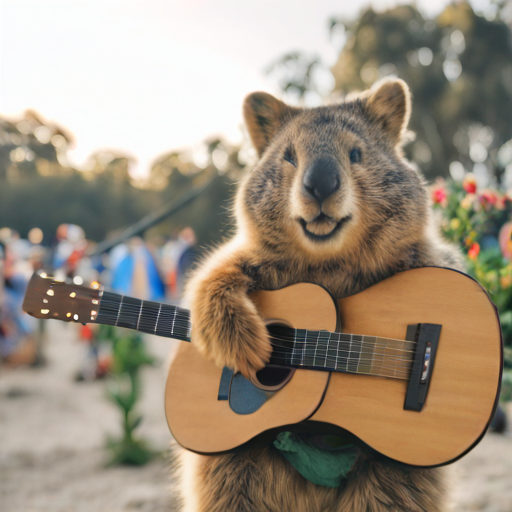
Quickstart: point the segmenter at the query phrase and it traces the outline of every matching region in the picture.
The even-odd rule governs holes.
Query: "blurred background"
[[[44,270],[76,284],[99,282],[120,293],[170,303],[179,303],[185,277],[202,253],[232,234],[230,208],[236,185],[256,160],[243,127],[241,107],[245,95],[263,89],[294,105],[310,107],[339,101],[349,92],[366,89],[381,77],[397,76],[408,82],[414,98],[406,156],[427,178],[443,235],[463,248],[469,271],[486,287],[499,308],[505,343],[505,372],[499,412],[489,433],[475,450],[451,467],[450,508],[455,511],[512,512],[512,434],[506,418],[512,419],[512,1],[449,1],[335,0],[216,0],[131,1],[123,0],[1,0],[0,13],[0,511],[175,510],[167,452],[170,439],[162,406],[168,356],[175,342],[118,330],[33,321],[20,311],[26,284],[33,270]]]

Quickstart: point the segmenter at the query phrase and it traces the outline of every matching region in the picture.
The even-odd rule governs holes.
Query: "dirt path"
[[[167,460],[163,457],[142,468],[105,468],[104,442],[107,433],[118,435],[120,426],[117,410],[105,397],[104,382],[76,383],[72,378],[79,366],[85,346],[75,341],[75,326],[50,321],[46,353],[49,365],[40,369],[21,368],[14,370],[0,369],[0,512],[119,512],[123,511],[166,512],[176,509],[171,493],[172,483]],[[512,512],[512,436],[487,435],[475,450],[450,468],[453,474],[452,511],[457,511]],[[140,433],[150,441],[154,448],[165,451],[171,438],[164,417],[163,396],[166,374],[166,361],[174,342],[150,337],[148,341],[150,351],[162,361],[161,367],[145,369],[144,392],[140,408],[145,417]]]

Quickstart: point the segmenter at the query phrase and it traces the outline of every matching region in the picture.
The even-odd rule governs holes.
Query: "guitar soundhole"
[[[258,382],[257,385],[263,389],[270,389],[274,390],[283,387],[290,379],[295,369],[272,365],[267,365],[266,367],[256,373],[256,377]]]
[[[269,364],[256,373],[256,377],[252,382],[258,387],[266,391],[277,391],[286,385],[293,375],[295,369],[273,364]],[[266,325],[271,336],[281,338],[285,344],[285,339],[290,336],[290,330],[294,328],[285,321],[274,319],[266,319]]]

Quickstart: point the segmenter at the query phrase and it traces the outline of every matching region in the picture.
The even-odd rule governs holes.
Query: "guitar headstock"
[[[92,283],[91,287],[60,282],[42,272],[33,274],[28,285],[23,304],[23,310],[32,316],[43,319],[56,319],[69,322],[87,323],[96,321],[102,293],[99,283]]]

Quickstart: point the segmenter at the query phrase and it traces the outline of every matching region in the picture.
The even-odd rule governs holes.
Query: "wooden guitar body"
[[[492,419],[499,395],[503,362],[501,332],[496,308],[482,287],[468,275],[449,269],[427,267],[402,272],[379,283],[358,294],[336,300],[321,286],[303,283],[272,291],[259,291],[250,296],[267,325],[273,350],[269,365],[251,382],[226,368],[220,369],[200,355],[191,339],[190,312],[179,307],[124,296],[102,290],[98,282],[86,287],[57,281],[43,273],[32,275],[22,308],[36,318],[49,318],[78,323],[90,322],[117,326],[190,342],[181,344],[170,367],[166,388],[165,406],[168,423],[176,440],[187,449],[204,454],[218,453],[270,442],[282,430],[335,434],[357,443],[390,460],[416,467],[432,467],[453,462],[477,444]]]
[[[386,376],[367,375],[296,369],[288,382],[278,391],[265,391],[267,400],[255,412],[242,414],[233,411],[229,400],[218,400],[222,370],[203,358],[192,344],[181,344],[170,368],[166,388],[166,413],[170,429],[178,442],[187,449],[204,454],[224,452],[257,442],[266,433],[273,437],[279,430],[313,431],[342,435],[388,458],[410,466],[429,467],[450,463],[470,450],[482,437],[493,415],[499,394],[502,365],[501,332],[495,307],[479,284],[464,274],[446,269],[427,267],[400,273],[356,295],[335,301],[323,288],[310,284],[299,284],[271,292],[258,292],[251,296],[263,318],[297,328],[362,334],[404,341],[408,324],[427,323],[442,325],[436,359],[425,404],[421,411],[404,410],[408,381],[383,372]],[[391,344],[387,353],[395,349]]]

